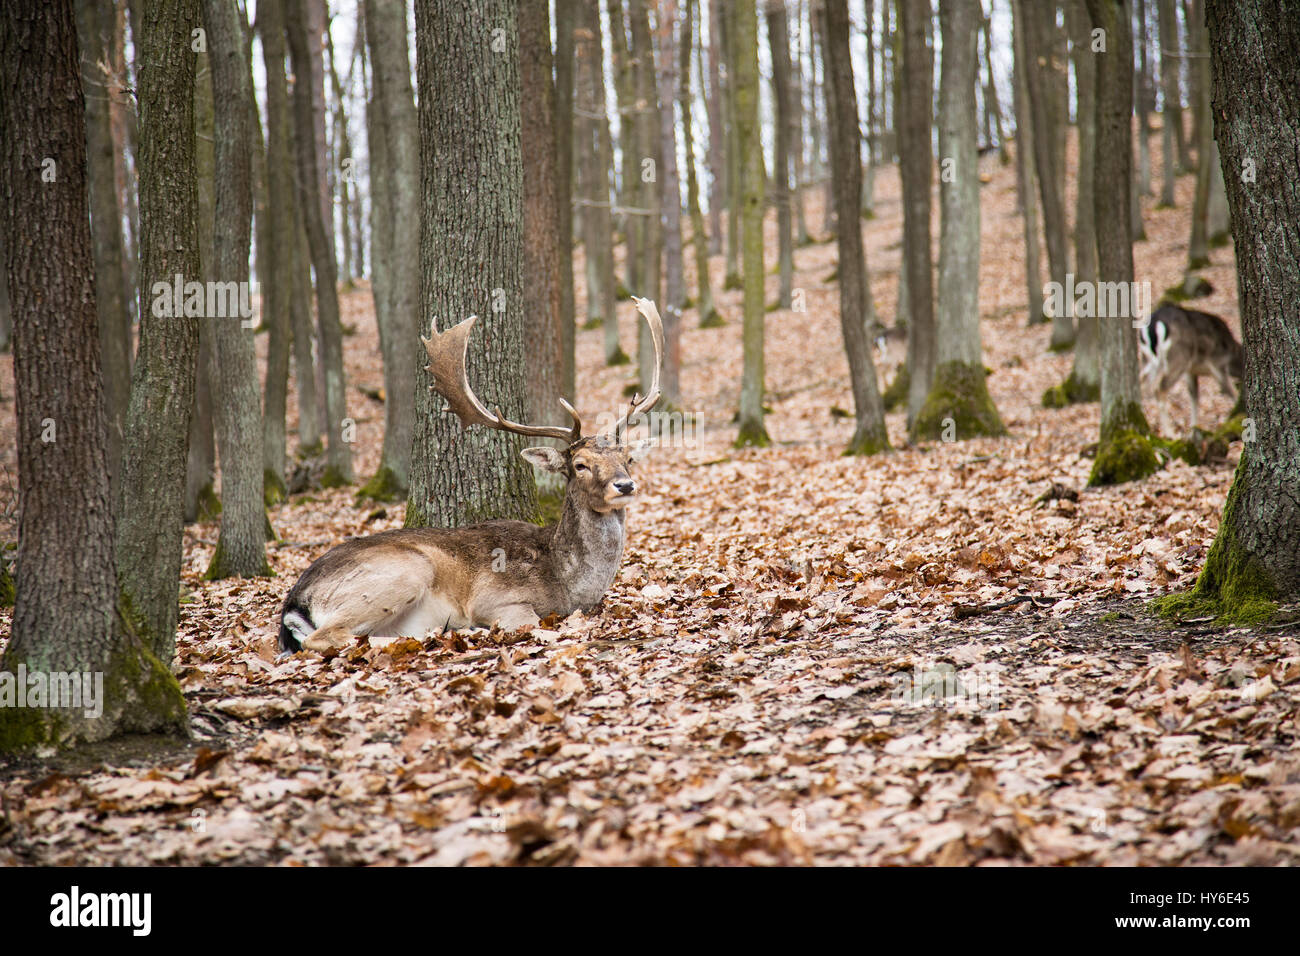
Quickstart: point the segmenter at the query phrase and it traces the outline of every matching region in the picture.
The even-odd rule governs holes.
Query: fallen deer
[[[466,351],[475,316],[424,340],[434,385],[466,428],[474,424],[526,436],[555,438],[568,443],[564,450],[545,445],[523,449],[522,456],[536,467],[564,476],[567,484],[559,523],[543,527],[519,521],[495,520],[453,529],[419,528],[393,530],[341,543],[314,562],[291,589],[281,611],[279,645],[283,651],[338,649],[360,636],[424,636],[429,632],[475,626],[511,629],[536,623],[540,618],[595,606],[617,575],[625,545],[625,509],[637,491],[629,466],[647,452],[649,440],[628,444],[627,429],[659,400],[663,344],[662,320],[653,301],[634,299],[651,332],[655,354],[652,383],[646,396],[634,395],[627,413],[605,434],[583,437],[581,418],[569,403],[560,400],[573,426],[521,425],[506,419],[497,408],[490,412],[471,391],[466,374]]]

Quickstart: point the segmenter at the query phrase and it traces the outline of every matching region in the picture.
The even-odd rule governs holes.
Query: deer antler
[[[437,332],[436,321],[431,324],[430,338],[420,337],[431,361],[425,369],[433,375],[435,382],[431,387],[446,399],[451,409],[467,428],[476,424],[520,435],[555,438],[571,443],[581,439],[582,423],[579,415],[565,399],[561,398],[560,403],[573,420],[573,427],[528,425],[512,422],[505,418],[497,406],[490,413],[469,387],[466,371],[466,359],[469,337],[478,316],[472,316],[444,332]]]
[[[664,349],[664,335],[661,317],[654,302],[650,299],[633,296],[633,300],[639,313],[643,316],[651,333],[655,354],[651,384],[647,395],[643,397],[638,393],[634,395],[630,403],[628,413],[615,424],[613,431],[616,441],[625,442],[625,430],[632,419],[650,410],[661,398],[660,381]]]

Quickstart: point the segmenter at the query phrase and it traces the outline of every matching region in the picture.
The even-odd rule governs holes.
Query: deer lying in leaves
[[[425,636],[428,632],[476,626],[511,629],[536,623],[540,618],[595,606],[610,586],[620,566],[625,540],[625,509],[637,492],[629,467],[648,450],[649,440],[627,444],[627,426],[658,402],[663,348],[663,327],[655,304],[646,298],[634,300],[651,331],[656,357],[649,394],[634,396],[627,414],[606,434],[583,437],[581,417],[564,399],[560,400],[573,422],[572,427],[523,425],[506,420],[498,408],[490,413],[469,388],[465,364],[466,351],[475,316],[440,334],[434,327],[425,343],[434,386],[465,426],[480,425],[521,435],[556,438],[568,443],[563,451],[550,446],[526,447],[521,455],[538,468],[565,476],[566,486],[562,515],[557,524],[541,527],[521,521],[494,520],[454,529],[420,528],[393,530],[341,543],[310,565],[287,596],[281,614],[279,645],[283,651],[340,649],[359,636]]]

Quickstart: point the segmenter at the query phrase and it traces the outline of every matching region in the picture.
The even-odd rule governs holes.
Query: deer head
[[[490,412],[469,387],[466,370],[466,359],[469,337],[477,317],[472,316],[442,333],[431,327],[430,338],[421,338],[430,359],[426,369],[435,377],[431,388],[441,394],[465,426],[477,425],[526,436],[555,438],[567,443],[563,450],[544,445],[522,449],[521,456],[538,468],[566,478],[568,495],[575,495],[589,510],[602,514],[627,507],[637,490],[629,471],[630,465],[644,456],[651,443],[647,440],[628,444],[627,430],[659,401],[663,343],[662,319],[653,300],[634,297],[635,306],[650,328],[655,354],[651,386],[645,396],[634,394],[627,412],[605,433],[584,437],[581,415],[562,397],[560,403],[573,422],[572,426],[527,425],[508,420],[497,407]]]

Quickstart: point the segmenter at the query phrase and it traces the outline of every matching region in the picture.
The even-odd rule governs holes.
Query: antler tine
[[[473,392],[468,383],[466,368],[466,359],[469,336],[478,316],[472,316],[444,332],[438,332],[435,322],[431,324],[430,338],[420,338],[431,360],[426,369],[434,376],[434,383],[431,387],[446,399],[451,409],[460,419],[465,427],[480,425],[499,430],[527,436],[556,438],[571,443],[580,437],[581,423],[575,411],[561,398],[565,408],[575,420],[574,427],[527,425],[513,422],[505,418],[498,406],[490,413]]]
[[[613,431],[616,440],[623,441],[625,429],[634,417],[646,413],[658,402],[661,396],[660,383],[664,349],[664,335],[661,317],[654,302],[650,299],[632,296],[637,310],[645,320],[651,333],[655,356],[654,360],[651,384],[647,394],[643,397],[638,393],[634,394],[627,414],[615,424]]]

